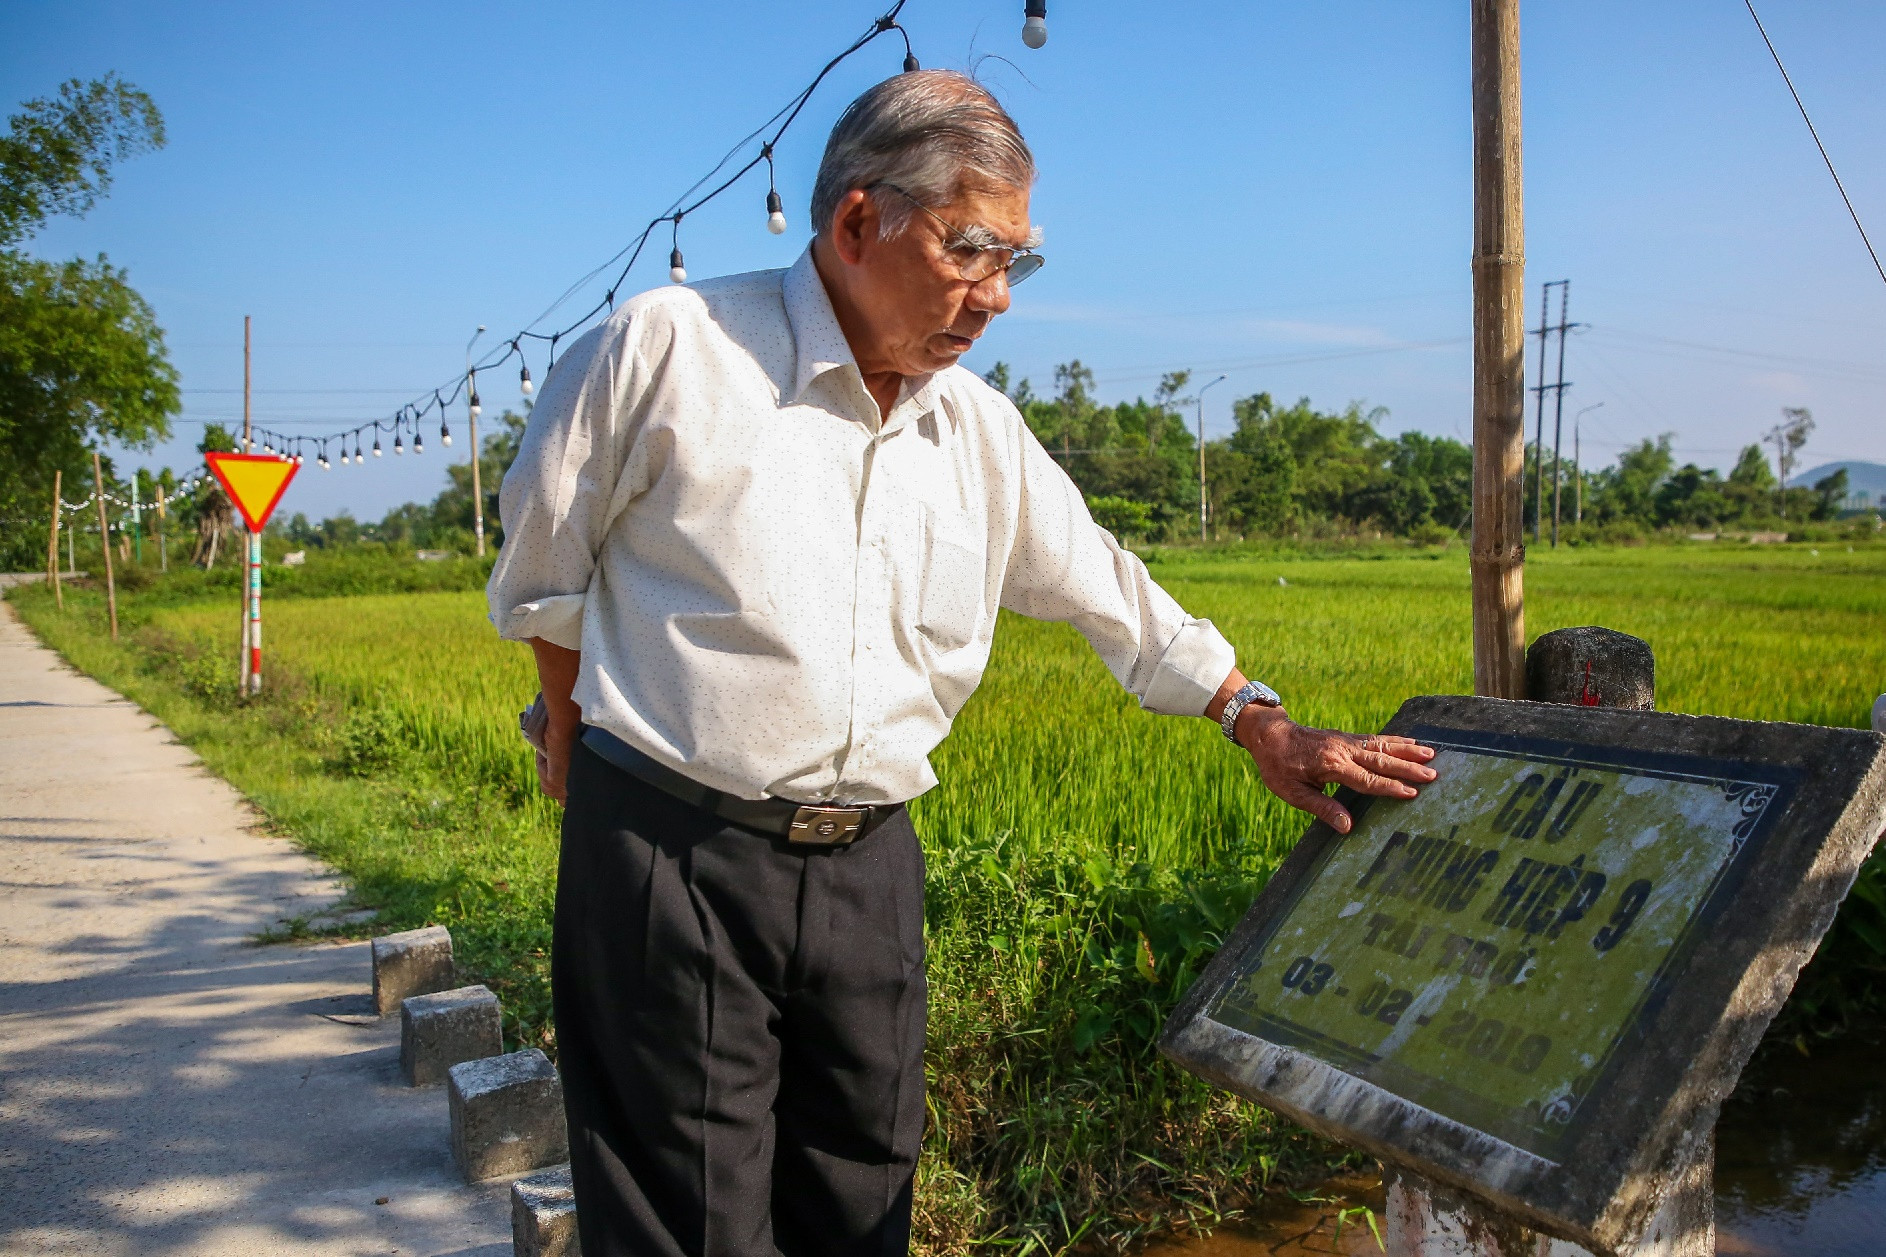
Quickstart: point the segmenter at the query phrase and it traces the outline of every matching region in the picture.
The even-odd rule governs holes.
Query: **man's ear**
[[[878,242],[879,222],[878,208],[873,198],[861,189],[853,189],[842,198],[835,209],[831,225],[833,246],[840,260],[847,265],[859,265],[869,248]]]

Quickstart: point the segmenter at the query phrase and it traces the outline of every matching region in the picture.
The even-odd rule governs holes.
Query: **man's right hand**
[[[571,697],[580,664],[580,652],[537,638],[528,640],[534,654],[547,715],[547,725],[544,737],[547,750],[538,752],[536,763],[540,785],[547,795],[561,804],[567,802],[567,776],[571,755],[582,728],[580,710]]]
[[[567,804],[567,776],[571,755],[580,730],[580,724],[565,730],[559,729],[553,724],[545,733],[546,750],[536,752],[535,760],[540,785],[546,794],[560,804]]]

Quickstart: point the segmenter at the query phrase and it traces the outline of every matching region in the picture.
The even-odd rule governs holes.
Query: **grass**
[[[1271,1183],[1295,1183],[1340,1161],[1342,1153],[1163,1064],[1151,1048],[1160,1020],[1302,830],[1209,725],[1141,714],[1071,629],[1005,617],[985,683],[935,757],[942,784],[913,808],[929,862],[926,922],[933,998],[928,1059],[931,1118],[917,1201],[920,1246],[944,1254],[984,1244],[1061,1250],[1075,1241],[1109,1243],[1231,1217]],[[496,640],[473,591],[313,596],[326,578],[309,565],[306,595],[268,606],[269,694],[241,707],[232,699],[236,618],[233,594],[161,587],[125,597],[126,643],[105,641],[97,595],[74,590],[62,615],[38,589],[10,595],[49,643],[156,713],[287,832],[350,876],[355,901],[379,908],[385,928],[449,924],[465,966],[502,993],[509,1041],[555,1049],[546,988],[557,812],[539,797],[512,718],[535,688],[525,650]],[[1648,639],[1659,657],[1659,705],[1670,710],[1860,726],[1886,678],[1886,545],[1671,547],[1536,554],[1528,569],[1529,635],[1569,624],[1601,623]],[[1236,644],[1245,669],[1278,687],[1300,719],[1353,729],[1378,728],[1409,694],[1467,691],[1470,681],[1468,574],[1460,553],[1383,548],[1340,559],[1257,549],[1155,553],[1155,574],[1194,613],[1210,616]],[[1870,872],[1796,999],[1792,1033],[1809,1033],[1869,998],[1886,948],[1886,882]]]

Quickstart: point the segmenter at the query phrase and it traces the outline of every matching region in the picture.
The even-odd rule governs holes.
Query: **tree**
[[[1816,499],[1814,518],[1821,520],[1837,519],[1850,493],[1850,480],[1847,468],[1841,467],[1831,474],[1820,479],[1812,486]]]
[[[1783,407],[1783,422],[1770,430],[1766,438],[1775,444],[1782,517],[1786,518],[1786,503],[1790,477],[1800,449],[1804,446],[1815,426],[1811,411],[1803,407]]]
[[[1164,374],[1155,392],[1154,404],[1163,414],[1178,417],[1183,424],[1182,408],[1195,400],[1191,397],[1181,397],[1180,394],[1191,378],[1191,370],[1181,370]],[[1161,432],[1166,425],[1161,424],[1158,429],[1148,428],[1149,448],[1156,450]]]
[[[453,462],[446,467],[451,485],[434,499],[429,512],[429,525],[421,527],[408,522],[408,530],[401,530],[399,536],[380,539],[407,541],[426,548],[470,548],[474,527],[470,464]],[[481,485],[486,500],[484,512],[489,542],[494,548],[503,544],[499,526],[498,496],[503,477],[516,456],[529,415],[530,403],[526,402],[523,414],[507,409],[497,419],[496,430],[484,436],[480,462]],[[388,518],[394,529],[400,529],[400,521]]]
[[[169,433],[169,418],[179,410],[177,380],[152,309],[104,258],[51,263],[0,247],[0,447],[9,453],[0,463],[0,517],[13,525],[0,532],[0,564],[35,568],[43,559],[46,519],[55,470],[76,484],[89,476],[88,450],[107,441],[143,449]],[[146,94],[110,75],[91,83],[67,82],[56,98],[28,101],[0,141],[0,246],[29,237],[50,214],[84,214],[108,190],[114,162],[164,144],[162,118]]]
[[[1649,525],[1655,518],[1656,494],[1674,468],[1670,434],[1665,433],[1654,441],[1648,438],[1621,453],[1616,466],[1593,477],[1592,505],[1586,511],[1604,521],[1627,521]]]
[[[10,120],[9,133],[0,139],[0,246],[10,246],[32,234],[46,218],[57,215],[83,216],[109,191],[114,163],[164,146],[166,139],[162,116],[148,95],[111,74],[86,84],[75,78],[62,85],[56,98],[30,100]]]
[[[191,513],[197,536],[191,562],[207,569],[212,568],[228,534],[235,529],[235,517],[233,504],[213,476],[205,482],[203,491],[197,498]],[[232,434],[219,423],[206,424],[204,434],[197,447],[200,454],[236,451],[237,444]]]
[[[1693,463],[1685,465],[1670,475],[1657,490],[1654,497],[1655,522],[1661,525],[1713,527],[1734,520],[1738,514],[1737,507],[1724,491],[1724,482],[1714,469],[1703,470]]]

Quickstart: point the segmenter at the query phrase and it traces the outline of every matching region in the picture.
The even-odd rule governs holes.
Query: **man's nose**
[[[998,270],[991,275],[971,285],[965,299],[965,304],[968,308],[994,316],[1005,313],[1010,306],[1010,295],[1006,270]]]

